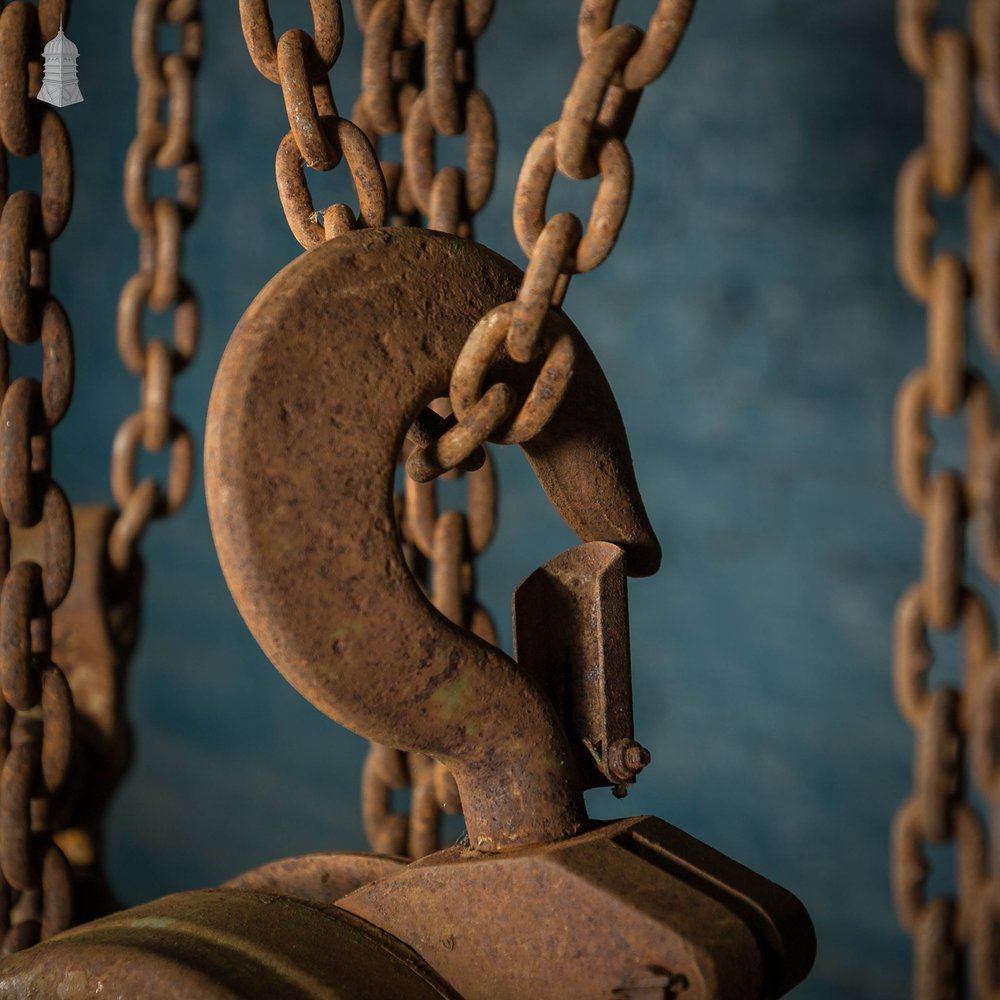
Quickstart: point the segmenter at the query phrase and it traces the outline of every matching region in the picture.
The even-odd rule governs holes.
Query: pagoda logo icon
[[[78,50],[76,45],[65,36],[61,22],[58,34],[47,43],[43,49],[44,63],[44,73],[42,85],[37,96],[39,100],[61,108],[84,101],[78,82],[77,71]]]

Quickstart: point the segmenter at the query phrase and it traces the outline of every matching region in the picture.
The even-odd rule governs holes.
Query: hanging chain
[[[1000,5],[994,0],[974,0],[969,7],[970,33],[933,26],[938,0],[899,0],[897,25],[901,52],[910,69],[925,82],[925,143],[908,157],[899,176],[896,198],[896,261],[903,285],[926,310],[926,362],[902,383],[895,405],[895,470],[905,504],[923,521],[922,578],[904,593],[897,606],[894,630],[894,685],[899,711],[915,731],[914,792],[896,813],[892,837],[892,887],[899,920],[914,940],[913,993],[922,1000],[999,996],[997,941],[1000,906],[998,856],[1000,674],[992,618],[983,597],[966,581],[964,561],[969,526],[978,522],[981,566],[999,581],[997,507],[1000,445],[994,395],[985,378],[966,363],[967,301],[976,300],[980,338],[994,354],[1000,355],[1000,214],[996,171],[972,140],[973,85],[977,89],[979,110],[995,129],[1000,124]],[[965,420],[965,470],[935,469],[931,418],[958,418]],[[960,683],[929,684],[934,657],[927,635],[958,630],[964,642]],[[938,227],[934,199],[964,201],[968,244],[962,254],[932,249]],[[929,846],[948,846],[955,852],[954,888],[946,894],[929,896]],[[993,817],[993,845],[970,798],[969,778]]]
[[[424,44],[407,20],[404,0],[354,0],[355,16],[364,35],[361,92],[352,112],[354,119],[367,135],[378,157],[382,137],[401,135],[406,126],[413,103],[421,90],[423,78]],[[389,222],[394,225],[421,226],[421,217],[410,191],[409,181],[402,162],[380,159],[380,166],[387,188]]]
[[[372,145],[362,129],[337,113],[328,75],[339,56],[343,39],[343,16],[340,0],[311,0],[314,35],[298,29],[289,29],[276,42],[268,0],[240,0],[239,9],[244,36],[252,61],[263,76],[281,86],[290,128],[279,146],[276,158],[276,176],[279,195],[288,224],[299,243],[307,250],[320,245],[325,241],[359,227],[379,227],[385,224],[387,205],[386,185]],[[322,172],[333,170],[343,159],[346,163],[354,185],[359,207],[357,214],[346,204],[338,203],[317,212],[304,172],[305,165]]]
[[[593,270],[609,256],[621,230],[632,194],[633,166],[625,141],[644,89],[666,69],[678,47],[694,6],[694,0],[659,0],[646,31],[629,24],[612,25],[617,0],[584,0],[580,7],[578,34],[582,60],[558,121],[543,130],[526,153],[514,198],[514,227],[519,242],[529,261],[517,298],[490,310],[473,329],[456,363],[449,393],[458,423],[429,445],[412,452],[406,469],[417,481],[427,481],[462,463],[488,439],[504,444],[523,443],[539,433],[558,407],[568,385],[574,362],[574,348],[568,333],[552,339],[545,324],[550,308],[561,307],[571,275]],[[601,178],[586,228],[575,214],[563,211],[546,219],[548,195],[557,172],[574,181]],[[503,355],[525,364],[545,356],[532,389],[523,401],[507,383],[495,382],[483,391],[490,367]],[[403,141],[407,156],[420,163],[425,141],[416,103]],[[426,180],[410,181],[414,192],[430,190]],[[469,162],[470,200],[475,175]],[[430,117],[428,97],[423,118]]]
[[[201,197],[201,163],[193,140],[194,82],[201,56],[202,40],[199,0],[135,0],[132,43],[133,64],[138,83],[137,133],[127,152],[124,176],[124,200],[129,221],[139,236],[139,269],[122,288],[118,304],[117,342],[121,360],[129,372],[141,380],[139,409],[121,423],[112,446],[111,489],[120,511],[109,538],[109,556],[113,566],[123,572],[131,565],[139,538],[151,520],[172,515],[185,503],[191,488],[194,466],[194,444],[189,430],[172,412],[172,379],[187,367],[195,354],[199,332],[199,309],[195,291],[182,275],[183,234],[198,213]],[[136,478],[141,450],[153,455],[168,450],[169,466],[165,486],[154,477]],[[161,337],[143,338],[143,318],[146,308],[156,314],[172,313],[173,331],[171,343]],[[176,195],[152,197],[150,191],[153,170],[175,174]],[[179,51],[162,54],[156,44],[157,30],[165,24],[179,27]],[[166,118],[160,117],[165,102]]]
[[[424,45],[425,59],[424,87],[415,97],[405,121],[403,140],[405,173],[409,194],[427,221],[428,228],[469,238],[473,237],[472,218],[486,205],[493,188],[497,156],[496,124],[491,104],[475,82],[475,42],[488,25],[493,9],[493,0],[406,0],[406,18]],[[438,168],[435,148],[438,137],[465,137],[465,167],[449,166]]]
[[[389,215],[394,225],[417,225],[471,239],[475,214],[483,208],[492,189],[497,155],[495,119],[489,101],[475,85],[475,43],[485,30],[492,14],[493,0],[375,0],[355,0],[355,13],[364,34],[362,90],[352,112],[378,152],[382,137],[411,134],[403,143],[403,162],[380,160],[389,195]],[[404,494],[397,495],[397,514],[409,565],[435,605],[449,619],[495,645],[496,632],[489,614],[475,599],[475,560],[485,549],[495,532],[497,500],[495,474],[490,456],[485,452],[482,466],[468,470],[469,514],[453,510],[439,512],[436,484],[418,484],[408,478]],[[440,848],[442,814],[462,812],[457,787],[447,767],[422,754],[401,752],[372,743],[362,773],[362,811],[369,843],[376,852],[419,858]],[[466,169],[454,166],[436,167],[435,138],[466,134]],[[446,426],[440,414],[426,413],[422,420],[431,437]],[[407,813],[392,811],[393,792],[406,790],[411,796]],[[467,475],[456,468],[449,477]]]
[[[73,908],[70,867],[51,833],[58,822],[58,803],[72,760],[74,710],[71,693],[63,672],[51,659],[52,614],[69,591],[74,561],[73,520],[66,496],[52,477],[52,431],[68,410],[73,384],[73,347],[70,323],[61,305],[50,293],[50,247],[68,222],[73,196],[72,152],[66,128],[55,109],[32,100],[41,85],[41,43],[55,36],[69,4],[42,0],[39,8],[19,0],[6,6],[0,16],[0,141],[0,193],[4,202],[0,219],[0,382],[3,393],[0,408],[0,561],[0,760],[0,927],[3,955],[18,951],[71,926]],[[41,191],[7,192],[7,155],[41,157]],[[38,526],[45,536],[43,562],[19,561],[11,565],[11,530]],[[11,344],[41,344],[41,381],[30,377],[8,379]]]
[[[377,148],[380,137],[400,134],[403,138],[403,162],[381,162],[391,196],[392,214],[407,224],[419,224],[422,215],[428,228],[471,239],[473,216],[485,206],[493,188],[497,154],[496,125],[491,104],[475,82],[475,43],[489,24],[494,0],[355,0],[356,13],[365,35],[362,75],[362,91],[354,112]],[[465,137],[465,167],[449,166],[438,168],[435,149],[438,137]]]

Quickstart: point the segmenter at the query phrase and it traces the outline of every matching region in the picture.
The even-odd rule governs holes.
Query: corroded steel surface
[[[634,24],[613,24],[617,0],[583,0],[577,18],[581,62],[558,120],[543,129],[525,156],[514,197],[514,230],[529,261],[517,295],[486,312],[472,330],[456,361],[449,395],[459,423],[408,461],[409,475],[423,480],[462,463],[487,438],[507,444],[525,442],[538,433],[557,410],[574,366],[573,341],[558,336],[549,323],[550,309],[561,307],[571,276],[597,268],[611,252],[622,229],[632,195],[633,167],[626,141],[643,90],[665,70],[677,50],[693,10],[694,0],[659,0],[645,31]],[[600,177],[586,224],[572,212],[549,213],[549,197],[556,174],[574,182]],[[501,355],[524,363],[545,357],[530,391],[512,392],[510,386],[496,380],[484,389],[488,374]],[[411,112],[403,138],[405,163],[418,162],[421,143],[429,130],[420,128],[419,101]],[[444,11],[449,5],[441,1],[432,8]]]
[[[666,823],[651,817],[615,821],[560,843],[485,855],[458,846],[425,858],[342,899],[338,905],[388,930],[410,945],[468,1000],[564,1000],[604,1000],[639,976],[658,970],[684,983],[683,1000],[748,1000],[779,997],[807,976],[815,954],[815,936],[806,910],[791,894]]]
[[[328,75],[340,55],[343,39],[343,15],[340,0],[312,0],[314,36],[301,29],[289,29],[276,40],[268,0],[240,0],[239,7],[242,27],[249,54],[261,74],[281,87],[290,128],[279,145],[276,161],[276,178],[281,202],[290,228],[303,247],[309,249],[359,226],[381,226],[385,223],[388,199],[386,183],[370,139],[354,122],[338,114]],[[358,213],[341,203],[325,207],[314,206],[304,170],[330,171],[345,161],[358,196]]]
[[[513,597],[515,657],[520,667],[536,681],[556,708],[566,732],[585,788],[613,785],[619,795],[625,792],[620,786],[633,782],[637,773],[650,761],[649,753],[633,740],[632,700],[626,576],[622,549],[607,542],[592,542],[574,547],[549,561],[519,585]]]
[[[228,880],[220,888],[246,889],[288,896],[318,904],[333,905],[336,901],[366,884],[397,871],[408,863],[405,859],[372,854],[346,853],[321,853],[300,856],[273,861]]]
[[[429,605],[403,560],[395,523],[392,486],[397,454],[415,417],[430,400],[441,395],[471,323],[516,288],[521,272],[478,244],[420,230],[378,230],[351,233],[300,258],[272,280],[249,308],[224,355],[210,403],[206,440],[206,488],[212,527],[224,573],[243,616],[270,659],[309,700],[342,724],[380,742],[433,754],[451,766],[460,789],[473,845],[490,850],[567,836],[587,822],[562,728],[545,698],[506,655],[449,622]],[[622,544],[632,573],[655,572],[661,554],[637,493],[623,427],[611,391],[585,343],[561,314],[555,314],[556,327],[573,335],[578,361],[567,398],[546,430],[524,449],[555,507],[582,538]],[[534,376],[534,365],[516,365],[498,375],[517,383]]]
[[[457,997],[409,947],[351,915],[275,894],[215,888],[178,894],[75,928],[46,943],[5,961],[0,969],[0,996],[31,1000],[89,1000],[103,996],[156,1000],[353,1000],[360,997],[376,1000],[451,998]]]

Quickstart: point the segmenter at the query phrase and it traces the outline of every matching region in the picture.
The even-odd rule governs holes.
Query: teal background
[[[911,739],[892,705],[889,674],[890,614],[895,597],[918,571],[919,531],[895,495],[890,472],[890,410],[894,387],[923,354],[921,313],[904,295],[892,271],[890,226],[894,175],[906,152],[920,141],[922,93],[894,52],[892,2],[700,1],[689,34],[669,73],[646,94],[630,144],[638,175],[632,211],[616,252],[600,270],[574,280],[566,305],[605,366],[628,426],[640,484],[666,553],[661,574],[630,586],[637,734],[655,760],[624,804],[605,793],[590,798],[594,816],[656,813],[797,892],[813,913],[821,945],[814,975],[795,995],[812,999],[904,997],[908,987],[908,946],[891,913],[886,854],[891,815],[909,783]],[[130,709],[137,736],[136,762],[110,812],[109,863],[116,886],[129,903],[217,881],[269,859],[307,851],[364,847],[356,799],[364,742],[321,717],[270,668],[237,615],[216,565],[200,481],[183,515],[150,531],[143,548],[149,563],[144,633],[131,672]],[[76,501],[107,499],[107,457],[115,426],[137,406],[137,386],[115,359],[114,316],[118,290],[135,268],[136,243],[120,202],[121,165],[135,122],[127,3],[79,0],[68,29],[79,46],[83,104],[64,111],[76,148],[77,201],[71,225],[53,252],[54,286],[73,318],[78,348],[78,393],[57,437],[57,473]],[[198,85],[197,131],[205,167],[204,208],[187,241],[185,270],[202,298],[203,339],[197,363],[178,381],[175,405],[201,438],[211,379],[231,329],[263,282],[301,251],[284,223],[274,186],[273,153],[287,126],[279,89],[256,75],[244,48],[235,2],[210,1],[205,7],[206,50]],[[502,142],[496,191],[477,228],[481,241],[524,263],[511,231],[510,206],[519,162],[536,131],[556,117],[577,65],[574,4],[501,0],[479,49],[479,83],[495,104]],[[520,453],[501,453],[503,528],[481,565],[482,590],[509,644],[509,600],[515,583],[573,541],[539,491]],[[349,109],[358,90],[360,40],[350,11],[348,40],[331,79],[340,108]],[[583,209],[594,188],[557,186],[553,205]],[[316,179],[317,205],[349,194],[343,175]],[[279,29],[308,25],[308,4],[280,3]],[[638,22],[653,8],[647,3],[621,5]],[[462,156],[460,145],[446,143],[442,163]]]

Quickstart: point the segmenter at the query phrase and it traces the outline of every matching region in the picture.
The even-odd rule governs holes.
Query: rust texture
[[[0,970],[0,995],[28,1000],[85,1000],[105,996],[170,1000],[350,1000],[361,997],[379,1000],[459,998],[407,945],[347,913],[274,894],[227,889],[211,889],[178,894],[86,924],[4,962]]]
[[[419,224],[423,213],[429,228],[471,237],[473,216],[486,203],[493,186],[497,153],[495,119],[487,97],[475,86],[474,43],[490,22],[492,2],[357,0],[354,7],[365,38],[362,66],[362,94],[354,109],[355,123],[337,114],[328,77],[344,41],[340,0],[317,0],[312,5],[314,35],[292,28],[276,39],[267,0],[240,0],[241,21],[250,56],[263,76],[281,86],[290,127],[279,147],[276,169],[279,192],[289,226],[307,250],[359,227],[379,227],[387,220]],[[611,251],[623,225],[632,193],[632,162],[625,143],[642,91],[666,69],[679,45],[693,10],[693,0],[660,0],[645,31],[634,25],[613,25],[615,0],[588,0],[579,9],[578,32],[582,61],[558,122],[544,129],[525,159],[514,204],[515,229],[530,264],[518,294],[479,318],[455,364],[449,393],[458,423],[411,455],[406,467],[413,478],[426,481],[467,463],[487,439],[519,444],[539,433],[558,407],[574,367],[572,340],[550,335],[548,309],[560,307],[571,275],[596,268]],[[570,212],[546,218],[548,196],[556,171],[573,180],[602,179],[586,227]],[[345,158],[360,202],[357,216],[345,203],[315,209],[303,167],[326,172],[336,167]],[[502,353],[524,364],[546,354],[532,389],[518,398],[505,382],[482,388],[488,372]],[[437,167],[436,138],[465,136],[465,167]],[[402,134],[403,163],[377,160],[380,137]]]
[[[270,862],[227,881],[220,888],[245,889],[284,895],[324,905],[332,905],[342,897],[375,880],[395,872],[407,864],[406,859],[381,855],[350,853],[322,853],[299,856]]]
[[[631,197],[632,167],[625,140],[642,89],[666,68],[684,31],[694,0],[659,0],[647,30],[612,23],[614,2],[584,2],[580,16],[581,65],[560,119],[534,143],[518,185],[515,225],[530,259],[527,273],[464,237],[492,186],[496,152],[492,110],[475,86],[471,44],[489,21],[490,0],[358,0],[366,44],[359,126],[337,115],[327,76],[341,49],[344,28],[339,0],[311,0],[315,37],[294,28],[276,40],[266,0],[240,0],[243,29],[254,64],[282,88],[290,129],[277,152],[278,187],[292,230],[310,252],[277,274],[246,312],[225,352],[210,402],[205,457],[209,514],[223,572],[246,623],[274,664],[315,706],[376,742],[366,768],[366,824],[415,856],[434,849],[440,806],[465,812],[470,842],[416,861],[380,855],[316,854],[270,862],[211,890],[179,894],[58,934],[70,919],[64,855],[38,837],[32,792],[62,788],[72,739],[70,686],[53,667],[34,688],[19,651],[35,640],[29,596],[55,607],[69,588],[68,503],[53,491],[36,499],[18,485],[35,463],[27,422],[6,422],[0,500],[9,519],[43,526],[18,543],[41,554],[12,568],[0,610],[3,695],[42,717],[35,743],[15,732],[0,777],[0,871],[37,906],[8,933],[5,950],[43,943],[0,964],[0,995],[75,1000],[104,994],[211,1000],[254,998],[595,997],[772,998],[803,980],[816,951],[811,922],[796,898],[662,821],[645,817],[591,825],[583,804],[585,787],[629,784],[650,758],[633,737],[625,576],[655,573],[661,551],[641,504],[618,406],[586,342],[560,310],[570,275],[598,266],[613,248]],[[177,510],[190,488],[194,445],[170,409],[171,379],[195,351],[198,305],[180,276],[181,234],[197,210],[199,166],[190,135],[192,86],[201,47],[197,0],[137,0],[133,47],[140,88],[140,126],[126,175],[126,203],[142,242],[140,271],[123,291],[118,336],[124,362],[143,379],[142,409],[124,422],[114,445],[112,487],[122,512],[93,511],[79,524],[88,552],[54,635],[72,655],[95,768],[112,788],[128,751],[121,715],[122,662],[136,607],[109,594],[127,566],[141,574],[134,547],[148,519]],[[494,534],[496,497],[485,441],[520,444],[555,508],[584,542],[529,576],[515,595],[517,662],[499,651],[488,615],[475,602],[471,561]],[[22,199],[0,221],[0,252],[20,266],[0,292],[0,320],[21,316],[29,257],[7,246],[40,212]],[[588,224],[565,212],[546,219],[546,201],[556,171],[576,181],[601,176]],[[360,201],[315,212],[303,167],[329,171],[344,161]],[[469,471],[469,515],[439,510],[430,480],[456,469]],[[37,388],[12,386],[3,407],[59,411],[69,397],[52,378]],[[142,342],[142,306],[176,310],[175,341]],[[387,186],[378,157],[377,138],[402,131],[404,161]],[[139,448],[171,453],[169,481],[136,480]],[[467,171],[435,165],[436,136],[467,138]],[[148,174],[151,167],[177,169],[178,199],[149,199]],[[418,211],[454,235],[380,226]],[[162,22],[180,25],[180,51],[159,58],[155,37]],[[412,787],[411,817],[391,813],[391,789]],[[402,454],[412,480],[398,497],[393,483]],[[426,80],[400,53],[426,56]]]
[[[564,733],[547,700],[506,655],[448,621],[428,603],[403,560],[395,522],[392,487],[396,458],[413,419],[430,400],[444,394],[455,358],[474,319],[515,290],[521,273],[504,259],[468,241],[418,230],[352,232],[293,262],[262,291],[239,324],[223,359],[210,402],[206,441],[206,488],[214,536],[228,584],[250,628],[273,663],[311,702],[347,727],[386,744],[433,754],[455,772],[473,845],[488,850],[566,837],[587,822]],[[655,572],[661,555],[638,495],[621,417],[593,355],[562,314],[555,323],[574,338],[578,362],[570,390],[554,421],[524,449],[549,497],[570,526],[584,539],[613,541],[624,547],[632,573]],[[517,383],[534,375],[531,365],[514,365],[504,376]]]
[[[291,28],[276,39],[267,0],[240,0],[239,7],[242,28],[249,54],[260,74],[281,87],[290,128],[280,143],[276,159],[276,179],[281,203],[292,232],[306,250],[360,226],[383,226],[390,203],[385,179],[371,141],[363,129],[337,111],[328,75],[339,57],[343,41],[343,15],[340,0],[311,0],[314,34]],[[358,197],[358,213],[341,202],[318,210],[314,205],[304,170],[330,171],[345,161]]]
[[[693,10],[694,0],[659,0],[645,31],[636,25],[612,24],[617,0],[584,0],[578,11],[578,36],[582,59],[557,121],[543,129],[525,156],[514,196],[514,229],[529,262],[516,295],[485,313],[472,329],[454,367],[449,393],[458,424],[409,458],[406,469],[414,479],[427,480],[461,464],[488,439],[506,444],[523,443],[538,434],[557,412],[575,363],[572,339],[558,334],[549,321],[550,310],[561,307],[572,275],[596,269],[612,251],[624,223],[633,191],[633,168],[626,142],[643,90],[667,68],[680,42]],[[557,173],[574,182],[600,177],[586,225],[575,215],[564,211],[547,217],[550,190]],[[530,391],[517,393],[506,382],[485,383],[501,357],[528,364],[544,356]],[[430,134],[420,96],[412,108],[403,137],[405,164],[419,164]],[[483,129],[475,129],[469,104],[469,139],[485,146]],[[459,4],[439,2],[431,8],[442,14],[449,8],[457,13]],[[420,186],[420,170],[415,166],[409,173],[411,188]],[[469,189],[477,176],[471,156],[467,163]]]
[[[631,783],[650,759],[648,752],[633,740],[632,701],[627,596],[624,554],[620,548],[607,542],[593,542],[576,547],[554,558],[520,584],[514,595],[515,660],[542,688],[557,710],[575,755],[577,767],[585,788]]]
[[[815,955],[815,937],[806,911],[792,895],[668,824],[650,817],[616,821],[560,843],[487,855],[459,847],[448,849],[361,888],[338,903],[407,942],[468,1000],[562,1000],[567,997],[603,1000],[649,969],[661,969],[685,984],[683,1000],[742,1000],[779,997],[806,977]]]

